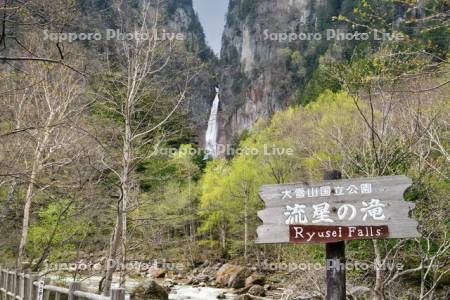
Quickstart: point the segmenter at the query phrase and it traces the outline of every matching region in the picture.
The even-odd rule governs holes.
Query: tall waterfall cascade
[[[219,101],[220,103],[219,96],[219,90],[220,89],[216,88],[216,95],[214,100],[212,106],[207,129],[205,137],[205,148],[206,154],[205,158],[217,158],[219,153],[217,148],[218,130],[218,115]]]

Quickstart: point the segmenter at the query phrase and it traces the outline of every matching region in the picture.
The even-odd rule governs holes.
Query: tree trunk
[[[189,199],[190,211],[189,213],[191,214],[190,221],[190,239],[194,245],[195,247],[196,239],[196,226],[195,222],[194,209],[195,205],[191,196],[192,192],[192,181],[191,166],[189,162],[188,175],[189,175],[188,180],[189,178],[188,185],[188,195]]]
[[[425,10],[425,5],[424,0],[417,0],[417,18],[423,18],[425,17],[424,8]]]
[[[106,263],[107,268],[104,282],[103,293],[104,296],[110,296],[110,293],[113,273],[115,272],[117,264],[117,252],[119,248],[121,239],[122,229],[122,207],[120,201],[117,206],[117,215],[116,226],[113,234],[111,240],[109,257]]]
[[[132,146],[131,142],[132,136],[131,121],[133,108],[131,103],[126,113],[125,126],[125,132],[123,150],[123,161],[122,180],[121,184],[122,188],[122,260],[125,264],[126,259],[127,249],[127,212],[130,200],[131,195],[131,179],[130,181],[131,166],[133,162],[132,150]],[[125,284],[125,280],[121,280],[121,284]]]
[[[114,265],[108,265],[105,277],[105,282],[102,295],[109,296],[111,287],[113,274],[116,270],[117,259],[119,250],[121,250],[121,262],[125,263],[126,258],[127,238],[127,212],[131,188],[130,185],[130,173],[132,161],[131,136],[132,136],[131,125],[131,108],[127,100],[127,109],[125,113],[125,130],[123,138],[123,147],[122,152],[123,158],[120,182],[121,188],[121,200],[118,204],[116,226],[114,234],[111,240],[109,262],[114,262]],[[119,283],[123,285],[126,281],[122,278]]]
[[[377,240],[372,240],[374,248],[375,256],[375,265],[376,277],[374,290],[375,292],[375,299],[378,300],[385,300],[382,269],[383,269],[381,255]]]
[[[42,136],[42,140],[38,141],[34,154],[32,168],[25,198],[25,203],[23,213],[23,220],[21,236],[16,261],[16,269],[22,270],[22,265],[21,265],[24,254],[25,247],[27,242],[29,226],[30,217],[30,213],[32,201],[34,190],[36,180],[42,166],[42,152],[47,146],[50,134],[50,130],[48,126],[52,123],[53,119],[53,114],[50,115],[47,121],[47,126],[45,129],[44,135]]]
[[[221,224],[221,233],[220,231],[221,238],[220,236],[221,240],[222,257],[224,258],[228,256],[226,246],[226,226],[225,224]]]
[[[248,257],[248,194],[246,194],[244,206],[244,259],[245,263],[247,263]]]
[[[21,270],[23,266],[21,265],[25,247],[27,240],[29,227],[30,211],[34,186],[34,182],[36,178],[38,172],[37,161],[33,165],[32,172],[30,177],[30,181],[28,185],[25,199],[25,203],[23,213],[23,220],[21,237],[16,261],[16,269]],[[41,159],[38,156],[37,159]]]

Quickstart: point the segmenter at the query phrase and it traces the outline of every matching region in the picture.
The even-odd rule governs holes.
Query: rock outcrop
[[[152,280],[141,284],[137,287],[134,290],[131,294],[131,300],[168,300],[168,293],[166,289],[155,282],[155,281]]]
[[[255,296],[259,296],[264,297],[265,295],[265,290],[263,286],[259,285],[254,285],[249,289],[248,293],[251,295]]]
[[[164,278],[169,270],[162,268],[150,268],[148,271],[148,275],[152,278]]]
[[[221,144],[229,142],[254,124],[257,119],[269,119],[274,112],[281,110],[295,102],[301,102],[303,90],[317,67],[320,57],[327,53],[334,58],[342,56],[341,50],[347,46],[344,41],[337,48],[333,41],[328,41],[325,36],[326,29],[345,29],[344,25],[331,18],[340,14],[348,14],[352,9],[352,1],[298,0],[230,0],[221,54],[222,120]],[[322,33],[322,38],[314,38],[314,33]],[[309,35],[309,37],[299,37],[300,33]]]
[[[166,0],[162,1],[149,1],[154,10],[157,5],[161,20],[159,22],[161,29],[170,34],[181,34],[183,38],[182,45],[186,53],[198,58],[199,62],[202,66],[201,70],[195,71],[196,75],[190,83],[190,90],[184,103],[190,122],[192,133],[198,135],[198,142],[202,145],[211,105],[215,93],[214,88],[217,84],[215,77],[217,70],[218,60],[211,49],[206,44],[203,28],[193,7],[192,0]],[[128,15],[128,20],[139,20],[140,6],[144,1],[140,0],[134,1],[92,0],[77,0],[81,13],[79,18],[66,28],[68,32],[97,32],[104,33],[108,30],[118,30],[122,27],[119,21],[123,18],[122,14]],[[116,47],[109,41],[103,40],[86,43],[85,49],[92,58],[108,54],[113,60],[116,54]],[[91,67],[95,70],[88,70],[92,72],[98,71],[98,64],[91,59]],[[180,54],[184,57],[189,56]]]
[[[250,270],[244,267],[236,265],[228,264],[224,264],[218,271],[216,275],[216,283],[220,286],[233,288],[238,289],[245,287],[246,278],[251,274]]]
[[[250,287],[257,284],[258,285],[262,285],[262,287],[265,283],[265,276],[260,274],[254,273],[251,276],[247,277],[245,283],[245,287]]]

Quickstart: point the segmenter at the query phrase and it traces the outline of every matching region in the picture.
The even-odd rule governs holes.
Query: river
[[[185,286],[181,285],[179,286],[175,286],[172,290],[169,296],[169,300],[184,300],[188,299],[193,300],[210,300],[217,299],[218,294],[226,293],[226,290],[219,289],[215,288],[205,287],[199,287]],[[230,294],[226,294],[226,299],[234,299],[234,296]]]
[[[225,294],[227,299],[231,300],[236,297],[232,294],[231,294],[229,290],[216,288],[206,287],[195,287],[187,285],[176,285],[170,289],[169,300],[212,300],[217,299],[217,296],[221,294]],[[79,280],[82,286],[82,290],[90,292],[97,293],[98,285],[102,277],[96,276],[91,277],[83,278]],[[126,288],[128,294],[137,286],[142,282],[138,280],[134,279],[127,279],[125,288]],[[72,278],[57,276],[47,276],[53,282],[65,283],[67,285],[72,279]],[[118,283],[113,283],[111,288],[118,288]],[[129,295],[127,295],[127,299],[129,299]]]

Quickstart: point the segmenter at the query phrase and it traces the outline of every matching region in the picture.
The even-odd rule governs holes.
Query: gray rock
[[[238,279],[242,276],[242,272],[247,269],[241,266],[230,264],[225,264],[217,271],[216,276],[216,281],[218,285],[226,287],[230,287],[230,284],[237,279]],[[243,285],[239,287],[236,288],[244,287],[243,286]],[[244,279],[244,285],[245,283],[245,277]]]
[[[155,278],[164,278],[166,275],[168,271],[168,270],[161,268],[150,268],[148,272],[150,276],[150,277]]]
[[[202,282],[206,282],[210,281],[210,277],[208,275],[204,274],[200,274],[196,276],[195,279],[197,281],[201,283]]]
[[[237,289],[234,291],[235,293],[240,295],[241,294],[246,294],[251,287],[250,285],[249,287],[245,287],[243,288]]]
[[[156,283],[156,282],[152,280],[141,284],[134,289],[130,296],[131,300],[168,300],[169,298],[168,293],[165,288]]]
[[[247,277],[246,282],[245,280],[245,285],[246,287],[250,287],[256,284],[260,285],[264,285],[265,281],[265,277],[262,275],[257,273],[253,273],[251,276]]]
[[[187,283],[189,285],[198,285],[200,283],[196,277],[189,277]]]
[[[249,290],[248,292],[250,295],[264,297],[265,295],[265,291],[263,286],[259,285],[253,285]]]
[[[199,267],[203,268],[208,267],[210,264],[209,260],[205,260],[204,263]]]
[[[243,268],[231,275],[228,283],[228,287],[236,289],[239,289],[245,287],[246,278],[250,275],[251,272],[252,271],[246,268]]]
[[[220,293],[219,296],[218,294],[216,298],[219,299],[226,299],[226,297],[225,293]]]

